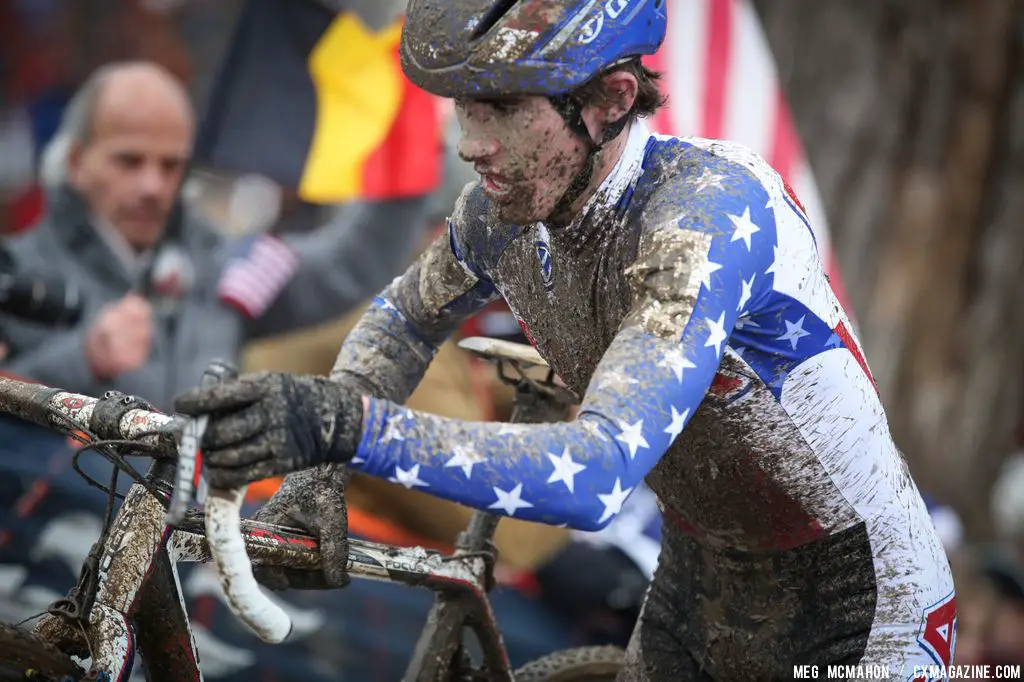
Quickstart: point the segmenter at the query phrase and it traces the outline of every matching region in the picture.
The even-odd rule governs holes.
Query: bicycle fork
[[[78,650],[91,658],[89,679],[105,682],[124,682],[130,676],[137,646],[146,658],[148,667],[153,670],[174,671],[175,679],[191,682],[202,682],[197,650],[189,626],[176,566],[167,550],[173,529],[164,523],[165,506],[144,487],[136,483],[132,485],[122,504],[96,567],[96,592],[87,616],[75,618],[49,613],[36,625],[36,633],[45,640],[56,643],[80,642],[84,633],[86,651]],[[173,480],[173,464],[155,461],[147,474],[150,481]],[[136,640],[135,620],[145,623]],[[76,631],[72,622],[77,622],[80,631]],[[166,587],[172,583],[174,595]]]

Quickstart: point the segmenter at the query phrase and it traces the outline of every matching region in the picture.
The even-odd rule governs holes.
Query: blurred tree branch
[[[820,187],[868,357],[887,407],[894,436],[906,455],[920,487],[957,505],[974,537],[989,536],[988,494],[1024,409],[1024,150],[1024,0],[861,0],[753,0],[765,25],[797,123]]]

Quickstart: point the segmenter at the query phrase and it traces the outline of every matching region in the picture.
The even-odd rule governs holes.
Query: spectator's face
[[[193,121],[187,102],[177,85],[158,72],[142,71],[113,74],[103,86],[95,106],[91,136],[85,143],[73,146],[69,156],[69,182],[85,197],[93,214],[119,231],[134,248],[144,250],[155,245],[162,234],[182,180],[193,134]]]

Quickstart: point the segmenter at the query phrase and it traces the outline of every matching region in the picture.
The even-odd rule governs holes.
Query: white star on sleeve
[[[724,322],[725,312],[723,311],[717,321],[713,321],[709,318],[707,322],[710,332],[708,338],[703,347],[714,347],[716,351],[716,357],[721,356],[721,348],[722,344],[726,339],[728,335],[724,329]]]
[[[724,267],[720,264],[712,261],[709,258],[701,264],[701,284],[710,291],[711,287],[711,275]]]
[[[550,453],[547,453],[553,467],[553,471],[546,483],[564,482],[570,493],[574,493],[574,476],[578,473],[586,469],[586,466],[573,461],[567,446],[560,457]]]
[[[522,491],[522,483],[519,483],[509,491],[504,491],[497,487],[492,488],[497,497],[497,501],[488,506],[489,509],[499,509],[505,512],[506,516],[513,516],[518,509],[532,507],[532,504],[522,499],[521,495]]]
[[[706,189],[713,188],[722,189],[721,181],[725,179],[725,175],[718,175],[712,172],[709,168],[705,166],[700,176],[694,180],[694,194],[699,193]]]
[[[604,511],[598,520],[598,523],[602,523],[620,512],[624,502],[634,488],[621,489],[621,480],[617,477],[613,489],[607,494],[598,494],[597,496],[604,506]]]
[[[794,323],[787,320],[783,320],[787,329],[786,333],[778,337],[777,340],[784,340],[790,342],[792,351],[796,349],[800,338],[811,335],[810,333],[804,330],[803,326],[806,316],[805,314]]]
[[[472,468],[475,464],[481,463],[484,459],[481,455],[470,448],[460,445],[453,447],[453,455],[444,465],[445,468],[454,467],[460,467],[466,476],[467,480],[471,478]]]
[[[681,347],[677,346],[666,354],[661,364],[666,364],[670,367],[677,377],[677,381],[681,383],[685,369],[693,369],[697,366],[686,358]]]
[[[760,328],[760,325],[752,319],[748,315],[743,315],[738,318],[737,319],[734,325],[737,330],[741,330],[749,327]]]
[[[687,408],[681,414],[676,410],[675,406],[671,406],[672,421],[663,431],[669,435],[670,440],[670,444],[675,440],[684,428],[684,424],[691,409]]]
[[[737,308],[737,312],[741,311],[752,296],[752,289],[753,283],[756,277],[756,273],[753,273],[749,281],[741,281],[741,294]]]
[[[396,307],[389,299],[382,297],[382,302],[380,305],[380,309],[385,310],[392,310],[397,311]]]
[[[395,476],[388,479],[391,482],[400,484],[409,489],[419,486],[424,487],[428,487],[427,483],[419,478],[420,465],[416,464],[408,470],[403,470],[400,466],[396,465],[395,472]]]
[[[643,426],[643,419],[641,419],[632,424],[620,421],[619,426],[622,430],[620,434],[616,436],[616,440],[628,445],[631,459],[635,458],[638,448],[649,448],[649,445],[642,432]]]
[[[386,426],[384,434],[380,438],[379,443],[384,444],[394,440],[404,441],[405,437],[400,429],[403,422],[408,421],[413,421],[407,410],[403,409],[391,415]]]
[[[751,251],[751,238],[754,233],[761,230],[750,218],[750,209],[748,205],[741,216],[727,215],[734,225],[734,230],[733,235],[730,241],[743,240],[748,250]]]

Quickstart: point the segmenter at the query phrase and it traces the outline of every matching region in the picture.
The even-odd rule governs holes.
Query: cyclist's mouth
[[[501,199],[507,197],[511,192],[513,188],[512,184],[504,181],[495,176],[488,174],[481,175],[485,192],[494,199]]]

